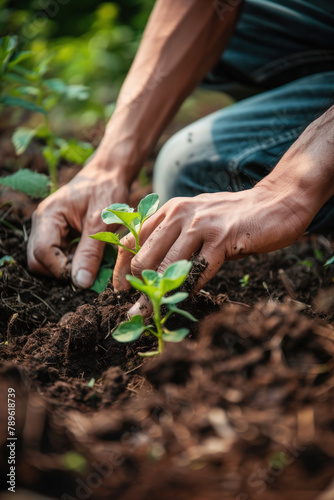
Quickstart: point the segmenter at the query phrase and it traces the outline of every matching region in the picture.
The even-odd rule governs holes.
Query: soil
[[[187,299],[181,306],[198,318],[197,324],[172,315],[169,328],[188,327],[190,335],[180,344],[167,344],[162,355],[154,359],[142,359],[138,353],[154,349],[154,340],[144,337],[131,344],[119,344],[111,335],[114,328],[127,317],[127,311],[138,297],[137,292],[115,293],[110,283],[103,294],[76,289],[71,283],[32,275],[28,270],[25,254],[32,212],[36,205],[26,197],[7,192],[0,199],[0,257],[12,255],[14,262],[1,268],[0,287],[0,467],[5,476],[9,473],[8,422],[8,395],[15,391],[15,499],[20,500],[190,500],[333,500],[334,495],[334,265],[324,268],[324,262],[334,254],[334,237],[308,235],[287,249],[226,263],[205,289]],[[131,205],[135,205],[151,188],[133,185]],[[5,135],[0,150],[7,163],[14,154]],[[60,170],[60,182],[67,182],[73,173],[68,166]],[[11,499],[6,477],[0,486],[3,500]],[[36,151],[27,152],[24,165],[36,164]],[[196,262],[193,286],[206,262]],[[43,171],[42,158],[36,169]]]
[[[112,337],[111,332],[127,315],[127,310],[138,296],[136,292],[114,293],[111,283],[102,294],[76,290],[71,284],[30,275],[24,254],[30,224],[12,216],[1,229],[0,257],[11,254],[16,262],[3,268],[1,281],[0,330],[2,336],[0,346],[1,367],[0,378],[2,440],[6,443],[8,387],[16,390],[16,487],[20,498],[25,499],[32,492],[60,499],[82,498],[136,500],[156,499],[164,500],[267,499],[333,499],[334,445],[334,320],[333,267],[324,268],[323,262],[334,251],[332,238],[309,236],[288,249],[225,264],[206,289],[185,301],[184,307],[199,319],[198,324],[173,318],[171,326],[185,326],[191,329],[190,336],[180,344],[168,344],[160,358],[144,360],[136,354],[152,348],[152,340],[146,337],[131,344],[119,344]],[[1,468],[6,471],[8,450],[4,445],[1,456]],[[249,283],[244,288],[240,280],[249,273]]]

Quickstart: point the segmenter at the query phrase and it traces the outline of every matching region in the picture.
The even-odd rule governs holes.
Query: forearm
[[[298,219],[305,218],[310,222],[318,211],[334,193],[334,105],[319,118],[310,124],[297,140],[289,149],[271,173],[255,186],[264,187],[271,191],[273,195],[273,203],[278,199],[282,199],[290,206],[293,213]]]
[[[230,38],[233,31],[239,8],[227,10],[223,19],[219,17],[213,3],[206,0],[188,0],[184,2],[173,0],[159,0],[156,4],[147,26],[138,52],[120,93],[114,114],[108,125],[99,150],[99,158],[106,163],[117,160],[127,181],[131,182],[161,132],[182,102],[198,84],[209,69],[214,65]]]

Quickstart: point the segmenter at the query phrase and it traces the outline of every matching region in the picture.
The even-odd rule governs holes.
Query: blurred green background
[[[96,0],[0,0],[0,35],[17,35],[19,42],[19,49],[34,51],[34,56],[26,64],[33,66],[45,59],[49,60],[48,77],[62,78],[68,85],[84,85],[89,87],[89,98],[84,101],[74,101],[70,105],[62,106],[60,102],[53,111],[52,122],[55,129],[64,134],[90,128],[100,121],[106,122],[112,113],[118,92],[134,57],[153,4],[155,0],[124,0],[117,2],[104,2]]]

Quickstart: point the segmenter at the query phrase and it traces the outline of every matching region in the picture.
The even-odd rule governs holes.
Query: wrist
[[[318,119],[311,123],[286,153],[271,173],[259,182],[256,186],[270,192],[273,198],[282,200],[290,205],[293,209],[304,213],[304,218],[311,220],[330,197],[334,195],[334,107],[332,107]]]

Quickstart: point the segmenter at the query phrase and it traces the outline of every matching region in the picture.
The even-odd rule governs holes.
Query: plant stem
[[[129,248],[119,243],[117,243],[117,245],[130,252],[136,255],[137,252],[136,251]]]
[[[157,329],[157,331],[156,335],[158,339],[158,353],[161,353],[163,349],[163,340],[162,338],[163,330],[161,322],[160,307],[160,301],[150,299],[153,307],[154,315],[153,319]]]
[[[140,248],[139,240],[139,236],[135,230],[133,234],[134,235],[136,243],[135,253],[137,254],[141,247]]]
[[[57,165],[51,160],[52,161],[48,161],[49,172],[51,179],[51,186],[50,193],[52,193],[56,191],[58,186],[57,175]],[[53,135],[50,128],[48,115],[45,115],[45,126],[47,130],[48,136],[47,141],[47,145],[52,153],[52,158],[55,158],[55,145]]]

